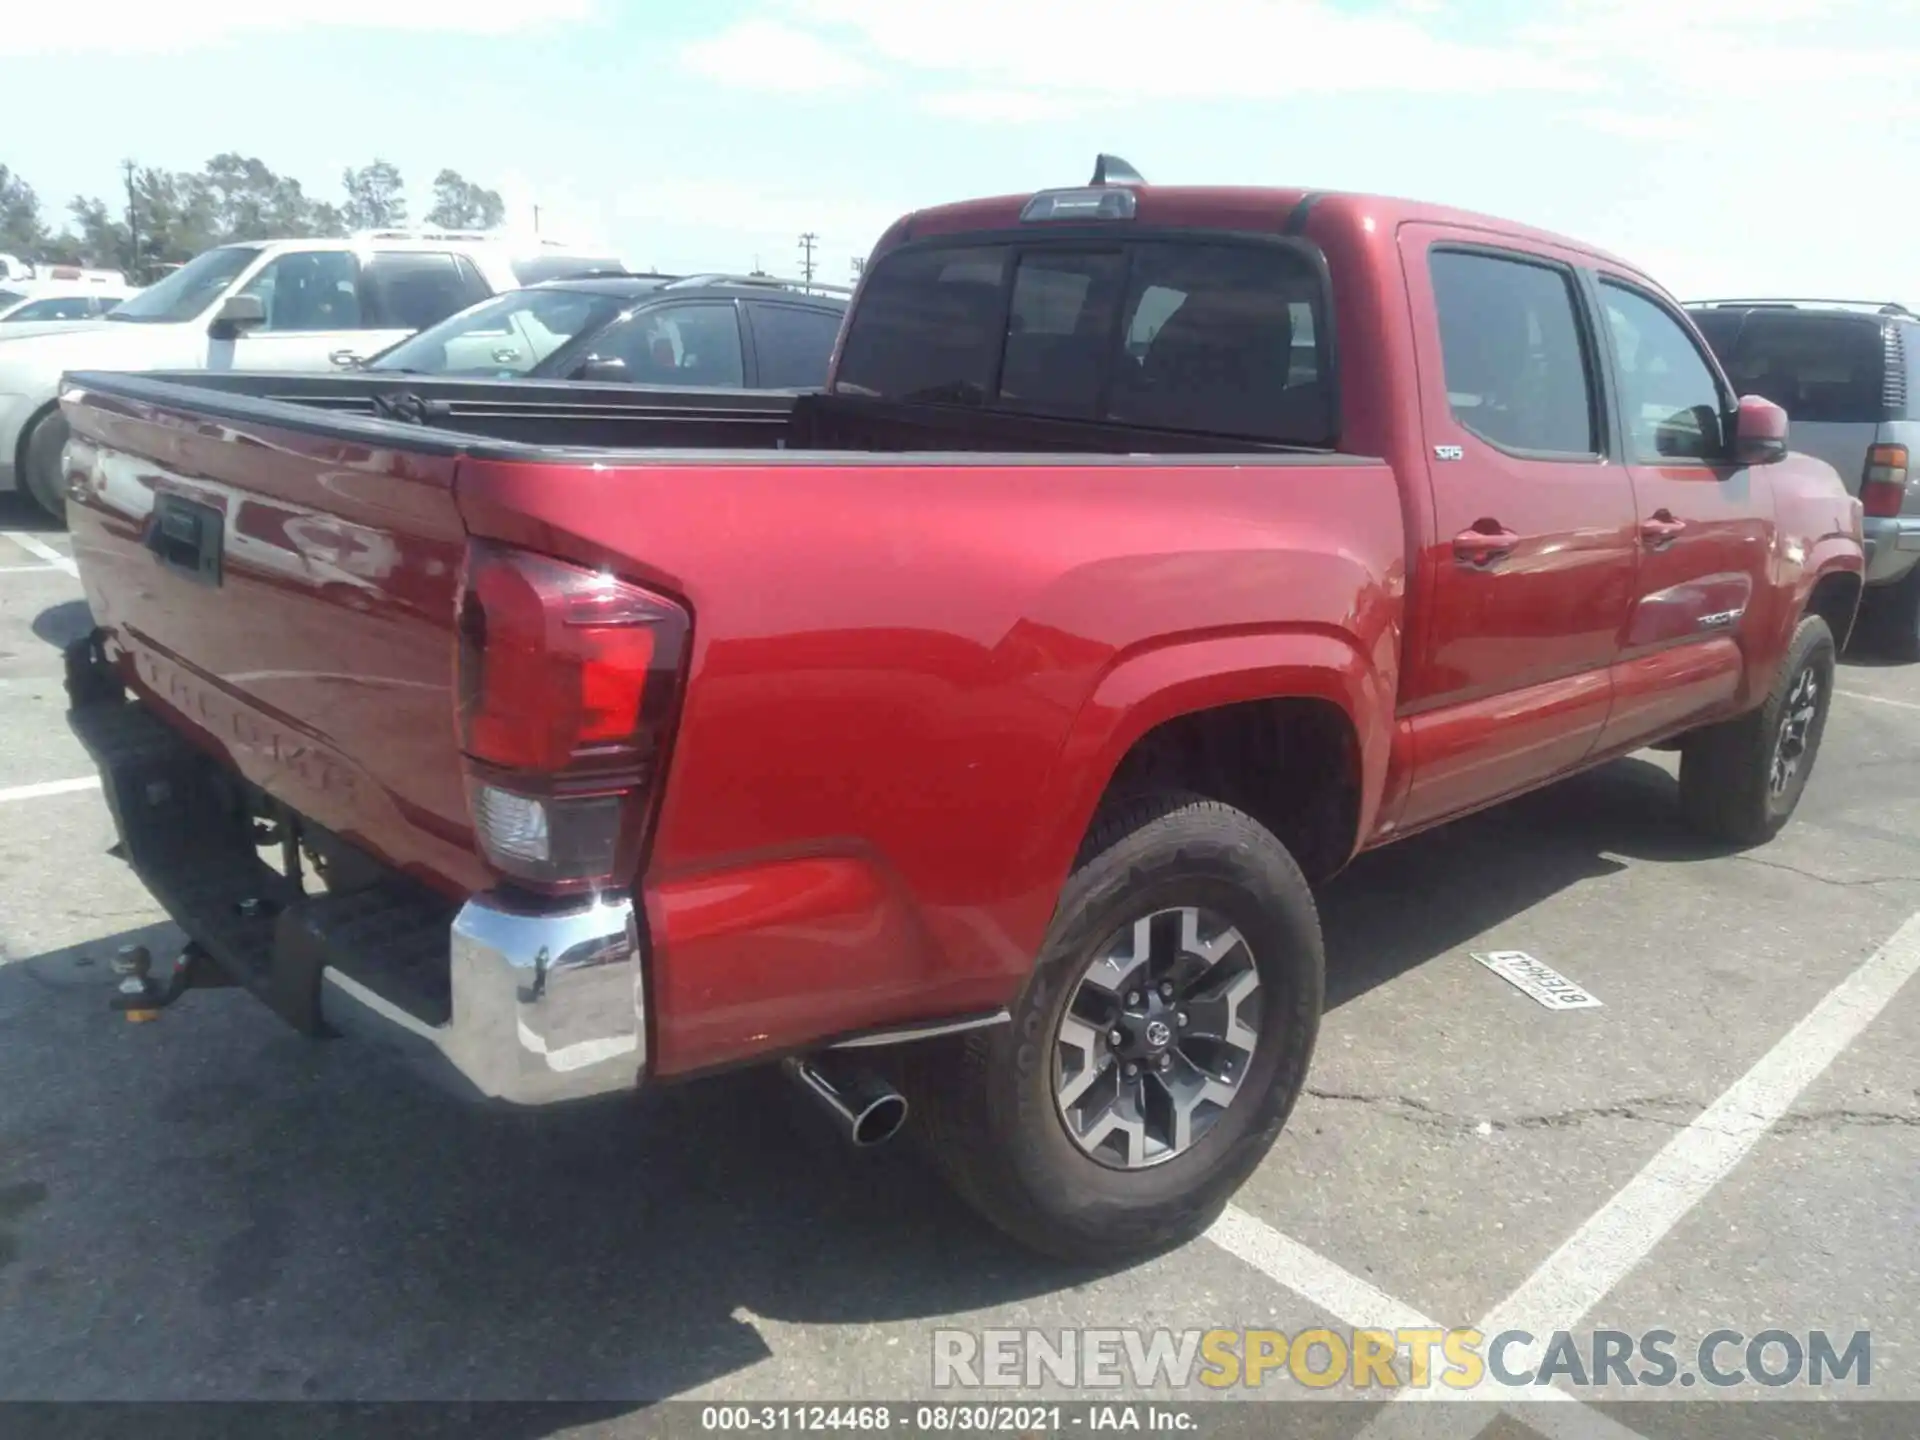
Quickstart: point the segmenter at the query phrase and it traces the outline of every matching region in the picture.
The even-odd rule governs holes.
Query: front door
[[[1767,471],[1728,463],[1733,398],[1699,343],[1667,302],[1625,278],[1601,274],[1596,289],[1618,380],[1622,435],[1636,499],[1640,559],[1635,597],[1624,629],[1614,706],[1600,744],[1615,750],[1653,739],[1736,701],[1744,668],[1739,639],[1755,594],[1764,584],[1775,538]]]
[[[1599,349],[1576,269],[1560,256],[1487,246],[1483,237],[1433,226],[1408,226],[1401,234],[1402,257],[1416,321],[1416,355],[1431,486],[1433,543],[1421,564],[1427,599],[1411,636],[1403,708],[1413,727],[1413,780],[1398,828],[1418,826],[1497,800],[1576,765],[1590,752],[1606,721],[1619,638],[1633,591],[1637,552],[1633,498],[1627,474],[1613,457]]]
[[[366,348],[373,339],[362,327],[359,259],[347,250],[286,251],[265,264],[235,293],[259,297],[265,311],[264,322],[230,339],[210,339],[208,369],[251,371],[324,371],[331,368],[328,356],[337,351]]]

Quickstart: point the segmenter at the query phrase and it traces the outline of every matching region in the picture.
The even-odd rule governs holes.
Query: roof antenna
[[[1090,184],[1095,187],[1111,185],[1127,185],[1142,186],[1147,183],[1142,175],[1126,161],[1115,156],[1102,153],[1097,156],[1094,174]]]

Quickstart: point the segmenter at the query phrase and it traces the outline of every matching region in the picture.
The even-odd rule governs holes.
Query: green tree
[[[495,229],[504,222],[505,206],[499,193],[469,181],[453,169],[442,169],[433,184],[434,204],[426,216],[427,224],[454,229]]]
[[[0,251],[25,259],[37,255],[49,237],[41,212],[39,199],[33,187],[0,164]]]
[[[68,205],[74,229],[62,238],[72,242],[63,256],[73,262],[99,266],[125,268],[133,264],[130,235],[123,218],[97,197],[76,197]]]
[[[347,200],[342,212],[344,222],[350,231],[404,226],[409,216],[402,175],[396,166],[382,159],[375,159],[372,163],[357,170],[347,170],[342,178]]]
[[[140,243],[140,264],[144,268],[157,264],[183,262],[224,240],[218,198],[205,175],[144,168],[135,173],[133,202]]]

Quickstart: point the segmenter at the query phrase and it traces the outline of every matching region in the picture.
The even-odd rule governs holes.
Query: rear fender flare
[[[1176,639],[1125,658],[1108,670],[1076,715],[1041,801],[1037,864],[1062,883],[1113,775],[1132,746],[1156,726],[1184,715],[1243,702],[1282,699],[1321,700],[1337,706],[1352,727],[1361,768],[1359,810],[1355,844],[1371,830],[1385,787],[1393,719],[1392,687],[1350,637],[1333,631],[1303,629]]]

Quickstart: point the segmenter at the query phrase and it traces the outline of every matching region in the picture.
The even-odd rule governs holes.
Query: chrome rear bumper
[[[406,1059],[476,1092],[479,1098],[524,1106],[553,1104],[635,1089],[643,1076],[647,1055],[643,948],[632,902],[624,897],[600,897],[561,911],[535,911],[496,893],[471,898],[451,924],[451,1018],[431,1025],[335,967],[322,970],[321,1014],[329,1026],[397,1050]]]

